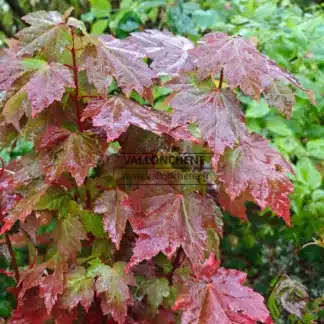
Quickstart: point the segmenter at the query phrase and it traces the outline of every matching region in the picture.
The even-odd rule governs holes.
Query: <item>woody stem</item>
[[[222,87],[223,80],[223,76],[224,72],[223,74],[223,69],[222,67],[220,74],[219,84],[218,89],[221,89]]]
[[[20,279],[20,276],[18,267],[17,262],[13,249],[10,239],[10,237],[8,233],[5,233],[5,237],[7,246],[11,257],[11,260],[15,275],[15,278],[17,282],[18,283]]]
[[[73,28],[71,32],[72,34],[72,49],[71,49],[73,64],[72,68],[73,70],[73,74],[75,86],[75,93],[74,98],[76,111],[77,117],[77,124],[80,131],[83,132],[83,126],[81,120],[81,113],[80,102],[79,93],[78,74],[78,66],[76,62],[76,57],[75,38],[75,31]]]

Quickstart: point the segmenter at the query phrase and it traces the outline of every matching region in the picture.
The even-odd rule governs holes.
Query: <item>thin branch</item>
[[[0,169],[0,179],[4,173],[5,169],[5,165],[4,160],[0,157],[1,168]]]
[[[286,270],[290,265],[292,263],[293,259],[300,251],[300,249],[297,249],[292,255],[288,263],[283,266],[281,271],[279,275],[274,283],[270,289],[265,300],[266,301],[265,303],[267,304],[270,297],[276,286],[280,280],[286,272]]]
[[[218,89],[220,90],[222,88],[223,78],[224,73],[223,72],[223,68],[222,68],[220,73],[220,77]]]
[[[78,68],[76,60],[76,56],[75,39],[75,30],[73,27],[71,31],[72,35],[72,44],[73,46],[71,50],[73,63],[73,72],[75,87],[75,93],[74,98],[77,116],[77,121],[78,127],[81,132],[83,132],[83,126],[81,120],[81,111],[80,104],[79,91],[78,72]]]
[[[175,259],[174,260],[172,264],[172,271],[168,274],[169,283],[172,284],[173,278],[173,276],[177,268],[181,265],[184,260],[183,256],[184,256],[183,250],[182,247],[179,247],[176,253]]]
[[[6,242],[11,258],[11,262],[14,270],[15,276],[15,280],[16,278],[17,284],[20,280],[20,276],[17,261],[11,243],[9,234],[6,231],[5,236]]]

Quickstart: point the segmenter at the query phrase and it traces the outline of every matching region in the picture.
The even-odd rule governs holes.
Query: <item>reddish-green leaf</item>
[[[52,258],[47,267],[53,271],[53,273],[43,277],[40,283],[40,296],[44,298],[45,305],[49,314],[51,312],[57,300],[58,295],[63,293],[64,274],[67,270],[68,266],[65,258],[59,255],[55,256],[57,257]]]
[[[229,36],[223,33],[216,32],[207,34],[199,42],[198,47],[192,50],[191,53],[197,67],[197,71],[199,79],[204,79],[211,75],[215,75],[220,72],[222,67],[224,70],[224,77],[229,86],[233,88],[239,86],[244,93],[258,99],[265,88],[271,86],[274,80],[287,81],[299,88],[305,90],[297,79],[291,74],[277,66],[275,62],[260,54],[256,48],[249,42],[242,37],[238,36]]]
[[[206,88],[187,85],[183,84],[183,89],[179,91],[176,95],[172,95],[169,101],[170,106],[175,109],[172,119],[172,126],[184,125],[189,122],[198,123],[200,127],[202,137],[209,145],[215,156],[215,161],[217,161],[219,156],[229,147],[233,147],[235,143],[239,142],[244,135],[248,133],[245,123],[244,115],[241,111],[239,103],[234,93],[228,88],[219,90],[213,89],[208,86]],[[181,84],[175,86],[181,87]]]
[[[290,117],[291,111],[292,111],[292,107],[295,103],[295,97],[291,89],[287,86],[277,81],[276,80],[273,84],[264,90],[264,95],[265,99],[270,106],[272,106],[277,107],[279,111],[285,115],[285,116]]]
[[[165,133],[177,139],[194,139],[185,128],[177,127],[171,129],[171,119],[169,115],[144,107],[133,101],[120,96],[115,96],[107,99],[95,99],[89,102],[85,110],[83,111],[82,120],[89,118],[91,118],[95,127],[99,127],[105,131],[108,142],[112,141],[120,136],[124,132],[125,132],[131,123],[141,128],[155,133],[159,135]]]
[[[8,91],[17,79],[22,76],[25,72],[24,66],[21,60],[17,58],[16,53],[9,49],[3,48],[5,49],[0,50],[0,91]]]
[[[16,189],[20,187],[29,185],[33,181],[41,176],[41,171],[38,164],[37,155],[34,153],[30,153],[23,156],[22,158],[11,161],[5,168],[10,172],[6,172],[4,176],[0,180],[0,190],[11,190]]]
[[[96,291],[101,297],[101,308],[104,314],[108,314],[111,313],[114,320],[121,324],[123,324],[127,315],[127,307],[131,302],[131,297],[128,285],[135,285],[135,279],[132,275],[124,273],[125,264],[121,262],[115,263],[113,267],[103,264],[97,259],[90,262],[89,274],[96,278],[96,284],[95,282]]]
[[[88,311],[94,298],[94,279],[88,275],[86,269],[80,265],[69,271],[65,278],[64,291],[62,298],[62,306],[71,310],[77,306],[80,303],[85,310]]]
[[[133,89],[143,96],[145,89],[152,85],[152,80],[155,76],[151,69],[142,61],[145,55],[141,54],[135,45],[128,41],[116,39],[108,35],[100,37],[97,41],[97,46],[91,46],[86,49],[81,57],[82,63],[81,67],[86,69],[89,82],[95,85],[99,93],[106,94],[108,88],[114,76],[118,84],[128,96],[129,96]]]
[[[44,303],[48,313],[50,314],[57,300],[58,295],[63,293],[64,274],[67,270],[67,264],[66,259],[62,255],[56,254],[50,259],[25,271],[22,276],[21,283],[21,289],[19,293],[19,299],[22,299],[31,288],[38,286],[40,287],[39,296],[44,299]],[[51,269],[53,274],[47,274],[46,269]]]
[[[167,31],[151,30],[145,30],[147,31],[133,33],[130,39],[133,43],[137,44],[139,49],[147,56],[154,61],[150,65],[152,69],[160,74],[177,74],[181,72],[193,70],[193,65],[189,56],[188,50],[194,48],[194,44],[190,40],[180,36],[175,36],[171,33]]]
[[[182,246],[196,271],[205,260],[205,256],[209,254],[207,229],[217,229],[217,218],[221,217],[221,213],[213,201],[202,196],[196,193],[181,193],[165,183],[157,185],[153,183],[143,183],[139,189],[131,194],[130,201],[137,215],[129,219],[135,233],[139,235],[133,253],[134,253],[128,265],[128,269],[142,261],[150,259],[160,252],[162,252],[168,256],[172,256],[178,247]]]
[[[293,191],[293,187],[287,176],[287,173],[292,173],[291,167],[274,149],[269,146],[267,141],[260,136],[256,135],[252,135],[246,138],[241,145],[225,154],[217,168],[219,179],[223,184],[225,189],[225,193],[230,197],[232,203],[228,201],[227,204],[235,204],[235,209],[241,213],[237,216],[247,217],[243,214],[244,206],[244,200],[250,200],[255,201],[262,209],[269,207],[288,224],[290,223],[290,215],[288,194]]]
[[[14,311],[9,321],[10,324],[31,324],[29,323],[38,324],[43,324],[52,317],[48,314],[43,301],[40,297],[38,289],[34,288],[34,289],[29,290],[27,294],[25,295],[23,299],[19,299],[17,308]]]
[[[114,190],[105,191],[95,202],[94,211],[97,213],[104,214],[103,222],[105,231],[107,232],[113,243],[115,243],[117,249],[121,248],[120,247],[120,242],[125,231],[126,222],[128,218],[132,215],[132,211],[129,205],[128,200],[128,195],[124,192],[118,189]]]
[[[237,270],[220,268],[214,260],[209,259],[204,268],[204,275],[201,279],[187,278],[180,287],[180,293],[177,298],[174,306],[174,310],[184,309],[181,319],[181,324],[212,324],[216,323],[229,324],[255,324],[259,321],[263,323],[269,323],[270,317],[269,313],[264,304],[264,300],[262,296],[251,289],[242,285],[246,279],[246,274]]]
[[[42,135],[37,146],[41,152],[40,161],[41,166],[46,176],[48,182],[56,182],[64,172],[70,172],[75,179],[78,186],[81,186],[88,175],[89,168],[96,166],[98,157],[102,154],[101,148],[96,140],[84,134],[66,132],[59,127],[51,126]]]
[[[71,72],[68,68],[61,64],[57,63],[52,63],[45,66],[33,75],[29,81],[26,85],[26,90],[28,94],[28,98],[31,104],[32,108],[32,117],[34,117],[44,109],[56,100],[59,101],[61,100],[65,91],[65,87],[69,87],[74,88],[75,86]]]
[[[81,241],[86,239],[87,237],[82,225],[78,217],[72,216],[67,216],[69,217],[62,218],[57,221],[57,223],[54,234],[57,246],[58,251],[62,254],[68,257],[73,256],[81,250]]]
[[[35,51],[45,49],[49,53],[54,53],[59,54],[64,50],[67,43],[66,37],[64,37],[65,23],[64,17],[59,13],[55,11],[37,11],[39,12],[34,12],[27,15],[22,18],[25,22],[32,25],[18,32],[16,35],[21,43],[21,47],[17,55],[27,55],[34,54]]]
[[[35,206],[40,199],[46,192],[49,186],[42,181],[37,181],[32,183],[27,187],[25,191],[27,192],[24,198],[17,203],[13,208],[9,210],[7,215],[4,220],[4,223],[1,229],[0,234],[2,234],[11,229],[11,228],[17,220],[24,222],[27,216],[31,214]]]

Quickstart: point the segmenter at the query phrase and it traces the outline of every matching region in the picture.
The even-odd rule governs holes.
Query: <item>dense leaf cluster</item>
[[[85,312],[81,315],[85,319],[110,314],[117,323],[140,321],[156,322],[167,317],[173,322],[173,311],[183,309],[182,322],[204,323],[221,318],[224,323],[270,321],[268,312],[263,305],[262,297],[241,285],[245,278],[241,272],[220,268],[213,258],[222,230],[221,214],[213,198],[225,210],[246,219],[244,201],[254,201],[263,209],[269,207],[289,224],[289,202],[287,196],[293,188],[286,174],[292,171],[288,163],[258,135],[249,133],[236,94],[237,89],[257,100],[263,95],[268,103],[289,116],[294,99],[293,93],[283,80],[305,90],[293,76],[259,53],[253,45],[241,37],[217,33],[208,34],[196,45],[184,38],[153,30],[137,33],[122,41],[109,36],[93,37],[88,35],[83,24],[66,14],[35,12],[24,19],[32,25],[17,34],[18,41],[12,41],[1,57],[0,85],[5,94],[2,113],[4,140],[20,132],[34,141],[36,151],[8,165],[1,181],[3,226],[1,232],[6,233],[18,219],[34,245],[38,244],[35,233],[41,219],[49,214],[56,224],[48,251],[42,256],[36,247],[33,253],[36,261],[22,275],[18,292],[18,307],[11,320],[19,323],[22,317],[35,316],[42,322],[53,317],[60,322],[79,316],[76,312],[79,302]],[[152,145],[147,153],[164,155],[206,150],[213,155],[208,165],[213,168],[216,177],[211,176],[205,184],[147,183],[138,185],[126,182],[111,172],[121,163],[120,155],[110,154],[113,140],[121,144],[120,153],[142,152],[141,143],[146,135]],[[148,107],[152,100],[152,91],[165,80],[167,74],[169,80],[163,85],[172,93],[167,100],[174,113],[163,113]],[[189,172],[183,168],[171,165],[166,172]],[[171,270],[163,269],[167,262],[163,254],[174,260]],[[151,308],[148,318],[141,318],[140,309]],[[192,133],[192,122],[199,126],[199,135]],[[144,102],[138,99],[136,93],[144,98]],[[250,309],[251,299],[256,309]],[[155,173],[149,168],[144,173]],[[197,313],[197,307],[205,310]]]

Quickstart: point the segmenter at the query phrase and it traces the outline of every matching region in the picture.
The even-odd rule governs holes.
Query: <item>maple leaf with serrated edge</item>
[[[32,110],[30,102],[29,102],[26,89],[23,87],[13,94],[6,102],[2,111],[2,114],[7,124],[11,123],[16,129],[20,131],[20,122],[21,118],[25,115],[26,117],[30,118],[32,114]]]
[[[28,98],[31,104],[32,110],[32,117],[34,117],[44,109],[56,100],[59,101],[62,99],[66,87],[74,88],[75,86],[71,72],[68,68],[63,65],[59,63],[51,63],[48,65],[46,65],[34,74],[26,85],[25,87],[28,94]]]
[[[64,32],[67,31],[65,24],[65,17],[58,12],[54,11],[38,11],[29,14],[21,18],[27,23],[31,25],[23,29],[16,34],[16,35],[20,42],[21,46],[17,54],[20,55],[29,55],[34,54],[35,51],[45,49],[50,53],[62,53],[69,41],[64,36]]]
[[[78,253],[81,249],[81,241],[87,239],[87,236],[85,232],[82,224],[78,217],[69,215],[66,217],[58,219],[56,226],[54,230],[54,236],[58,251],[63,255],[70,257],[74,257],[76,253]]]
[[[97,294],[101,295],[101,309],[105,315],[111,312],[113,319],[120,324],[124,324],[127,314],[127,306],[131,304],[131,296],[128,285],[135,285],[137,280],[130,274],[124,274],[125,263],[121,262],[116,262],[113,267],[103,264],[97,259],[96,259],[89,262],[90,266],[88,273],[96,278],[95,286]]]
[[[180,36],[175,36],[171,33],[167,31],[151,30],[147,30],[143,32],[136,32],[131,34],[130,41],[136,44],[141,51],[154,61],[149,66],[161,75],[166,74],[173,75],[177,75],[182,72],[193,70],[193,65],[190,59],[188,50],[194,48],[194,44],[190,40]]]
[[[88,79],[90,83],[94,84],[100,94],[105,94],[114,77],[119,85],[128,97],[131,93],[134,89],[138,94],[143,95],[146,88],[149,88],[152,84],[152,79],[156,77],[154,73],[143,61],[144,55],[138,50],[136,45],[126,40],[122,40],[116,39],[109,35],[105,35],[96,40],[97,45],[88,46],[84,51],[80,59],[81,60],[80,69],[86,69]]]
[[[39,289],[33,288],[27,292],[23,298],[18,300],[17,308],[13,311],[12,315],[8,322],[8,323],[13,324],[31,324],[29,323],[38,324],[43,324],[51,319],[51,315],[48,314],[44,304],[43,300],[39,298]]]
[[[185,127],[177,127],[171,128],[171,119],[170,115],[159,112],[149,108],[150,107],[144,107],[133,101],[120,96],[116,96],[105,99],[95,99],[89,102],[82,115],[82,121],[88,118],[91,118],[94,126],[103,129],[106,134],[108,142],[112,141],[120,136],[132,124],[144,129],[155,133],[161,135],[164,133],[168,134],[176,139],[194,140],[193,136],[190,133]]]
[[[181,245],[185,253],[190,260],[195,270],[205,261],[206,254],[209,255],[208,246],[208,229],[222,230],[217,227],[217,218],[221,217],[221,212],[211,199],[208,199],[196,193],[181,193],[166,183],[160,183],[163,185],[154,185],[154,183],[141,183],[141,187],[130,195],[130,202],[136,215],[129,219],[135,233],[139,236],[133,251],[133,255],[127,267],[128,270],[135,265],[144,260],[150,259],[160,252],[162,252],[170,258]]]
[[[283,159],[281,155],[272,148],[265,139],[258,135],[254,134],[244,139],[239,146],[228,152],[221,158],[217,166],[217,172],[219,181],[223,184],[225,193],[229,197],[231,201],[227,200],[226,195],[221,199],[226,205],[234,203],[235,207],[231,207],[232,211],[235,210],[241,218],[246,218],[244,204],[244,200],[250,200],[255,202],[263,209],[269,207],[289,225],[290,223],[290,215],[288,194],[293,191],[293,186],[287,177],[287,173],[293,173],[292,169],[288,163]]]
[[[64,274],[68,268],[67,262],[65,257],[58,255],[50,260],[48,264],[49,269],[53,270],[53,273],[41,278],[40,285],[40,295],[44,300],[45,305],[48,312],[50,314],[57,300],[59,294],[63,294]]]
[[[232,269],[219,268],[219,265],[211,254],[210,258],[207,260],[200,277],[196,278],[190,277],[179,283],[179,288],[180,292],[175,302],[173,309],[176,310],[183,309],[181,320],[181,324],[212,324],[216,323],[229,324],[255,324],[259,321],[263,323],[271,323],[270,315],[264,304],[264,298],[250,288],[242,285],[246,279],[246,274],[242,272]]]
[[[160,306],[164,298],[168,297],[170,294],[170,289],[168,280],[165,278],[154,278],[156,279],[152,279],[145,281],[140,285],[143,292],[143,293],[147,295],[148,301],[151,306],[155,310]]]
[[[120,247],[120,242],[125,231],[126,224],[127,220],[132,214],[132,210],[128,202],[128,195],[124,191],[117,189],[116,190],[112,189],[113,190],[106,191],[95,201],[94,206],[94,212],[104,214],[103,222],[105,231],[107,232],[112,241],[116,246],[118,251]]]
[[[62,307],[67,308],[71,310],[77,306],[80,303],[84,309],[88,312],[89,309],[94,298],[94,281],[93,277],[89,276],[85,268],[81,266],[77,266],[70,270],[65,277],[64,291],[62,296],[61,303]]]
[[[23,64],[21,60],[17,57],[15,52],[9,49],[4,48],[0,50],[0,91],[6,91],[10,90],[15,81],[23,75],[26,71]]]
[[[57,181],[64,172],[70,172],[75,179],[78,186],[81,186],[88,175],[89,168],[97,166],[97,160],[103,153],[99,144],[96,140],[84,133],[72,133],[68,131],[62,130],[62,128],[50,125],[40,137],[36,145],[40,153],[40,164],[46,176],[46,180],[51,183]],[[49,144],[49,148],[47,148],[47,144]]]
[[[50,259],[40,264],[25,270],[19,283],[21,287],[19,294],[19,299],[23,299],[23,298],[28,291],[34,287],[39,286],[40,288],[39,292],[39,296],[44,299],[44,303],[47,310],[48,314],[50,314],[57,300],[58,295],[63,293],[64,274],[67,270],[67,260],[63,255],[57,254]],[[45,274],[45,269],[50,269],[53,271],[52,274]]]
[[[75,87],[71,71],[61,63],[52,63],[48,64],[43,60],[39,67],[31,72],[18,83],[16,91],[6,102],[2,113],[7,123],[12,123],[16,129],[20,130],[19,122],[23,115],[33,118],[49,106],[55,101],[60,101],[64,95],[66,87],[73,88]]]
[[[220,155],[224,152],[226,148],[230,148],[234,147],[235,143],[239,142],[243,136],[249,134],[245,124],[245,119],[240,107],[240,104],[235,95],[229,88],[221,89],[213,89],[210,84],[198,86],[187,84],[170,84],[170,87],[174,87],[179,91],[175,94],[172,94],[168,100],[171,107],[175,110],[172,116],[172,126],[174,127],[187,124],[188,122],[197,123],[200,127],[202,137],[208,144],[215,155],[213,160],[217,161]]]
[[[291,89],[287,86],[277,81],[276,80],[273,84],[264,90],[264,97],[267,103],[271,106],[277,107],[279,111],[287,117],[290,118],[292,107],[295,103],[295,97]]]
[[[0,231],[0,235],[10,230],[11,228],[17,220],[24,222],[27,216],[31,214],[34,208],[37,203],[46,192],[50,186],[41,180],[37,180],[26,186],[28,187],[24,190],[29,193],[25,195],[23,199],[19,200],[19,201],[11,210],[7,211],[7,215],[4,219],[4,223]]]
[[[0,117],[0,148],[10,145],[11,142],[15,139],[16,139],[18,134],[17,133],[15,129],[12,125],[6,123],[3,116],[1,114]],[[1,111],[1,106],[0,109]]]
[[[194,49],[190,51],[192,58],[197,69],[197,75],[199,79],[206,79],[209,75],[214,75],[221,72],[222,67],[224,72],[224,78],[229,86],[232,88],[239,86],[244,93],[258,100],[261,93],[276,80],[283,81],[287,81],[299,88],[306,91],[298,80],[292,75],[275,64],[275,62],[269,59],[258,51],[252,44],[240,36],[229,36],[220,32],[208,33],[198,42],[198,46]]]
[[[9,170],[9,172],[6,172],[4,176],[1,177],[0,182],[0,190],[7,190],[11,191],[20,187],[29,185],[32,181],[42,176],[38,163],[37,156],[35,153],[31,152],[18,159],[12,161],[6,166],[6,170]]]

